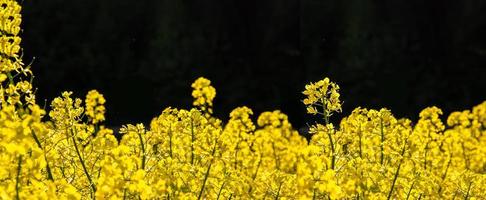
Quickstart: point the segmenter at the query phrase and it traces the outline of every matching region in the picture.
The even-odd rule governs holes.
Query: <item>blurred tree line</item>
[[[201,75],[213,81],[218,93],[215,103],[215,113],[224,119],[232,108],[243,105],[251,107],[257,113],[267,110],[280,109],[288,115],[297,128],[314,119],[306,117],[301,92],[307,82],[329,77],[341,86],[344,108],[343,115],[349,114],[352,108],[359,106],[373,108],[388,107],[398,116],[416,118],[420,109],[435,104],[447,112],[469,108],[486,99],[486,1],[479,0],[459,1],[448,0],[438,1],[404,0],[399,1],[273,0],[260,1],[256,0],[236,1],[220,0],[206,1],[184,0],[173,1],[165,0],[127,1],[122,0],[23,1],[23,42],[25,63],[34,57],[34,70],[39,102],[47,98],[47,104],[64,90],[74,90],[76,95],[83,97],[89,89],[96,88],[107,97],[108,123],[114,125],[125,123],[147,122],[168,106],[188,108],[192,103],[190,83]]]

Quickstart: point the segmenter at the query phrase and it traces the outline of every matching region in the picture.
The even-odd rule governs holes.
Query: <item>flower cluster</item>
[[[213,100],[216,96],[216,92],[215,88],[211,86],[211,81],[203,77],[199,77],[192,85],[193,90],[192,95],[194,98],[193,106],[199,107],[201,110],[210,114],[213,112],[212,108],[213,104]]]
[[[326,122],[329,118],[333,112],[341,112],[341,102],[339,98],[340,96],[339,91],[339,87],[335,82],[331,82],[329,78],[324,79],[319,81],[315,83],[311,83],[305,86],[305,91],[302,93],[307,96],[303,101],[307,108],[307,112],[314,115],[319,114],[323,116]]]
[[[85,107],[86,111],[85,114],[88,116],[89,120],[93,122],[93,124],[97,124],[105,120],[105,109],[104,104],[106,101],[102,94],[95,90],[90,90],[92,91],[89,91],[86,97]]]
[[[0,69],[3,76],[0,91],[0,199],[234,199],[470,199],[486,199],[486,159],[486,101],[472,109],[450,114],[445,123],[441,119],[443,112],[437,107],[426,108],[420,112],[418,121],[414,124],[408,119],[398,119],[387,109],[380,110],[357,108],[338,124],[332,124],[329,119],[334,112],[342,111],[338,85],[327,78],[306,86],[304,103],[309,113],[323,115],[323,121],[309,126],[312,137],[309,142],[297,132],[289,122],[287,116],[278,110],[261,113],[254,122],[254,112],[248,107],[238,107],[229,114],[229,120],[224,122],[211,114],[216,91],[208,79],[200,78],[193,83],[194,109],[165,108],[148,126],[140,123],[123,125],[118,136],[103,125],[105,112],[103,95],[94,90],[89,92],[84,100],[74,97],[73,92],[64,92],[52,101],[48,113],[35,103],[31,82],[22,80],[29,77],[28,68],[24,69],[19,55],[11,53],[11,46],[1,44],[0,49],[2,61]],[[13,0],[0,0],[2,37],[16,37],[20,6]]]
[[[20,10],[21,12],[21,7],[15,0],[1,0],[0,3],[0,103],[2,107],[6,107],[8,105],[13,105],[19,108],[25,109],[29,105],[33,105],[35,101],[34,91],[32,89],[30,76],[31,74],[30,67],[24,67],[20,53],[20,45],[21,39],[19,35],[21,19]]]
[[[310,146],[316,146],[318,150],[317,163],[324,165],[308,171],[314,176],[309,175],[308,181],[314,181],[312,196],[317,198],[346,199],[352,198],[361,199],[419,199],[423,198],[436,199],[452,199],[456,198],[473,199],[481,199],[486,198],[486,194],[483,189],[486,182],[486,161],[484,161],[486,138],[485,120],[486,102],[474,107],[472,111],[454,112],[447,118],[447,127],[440,118],[442,111],[436,107],[429,107],[420,112],[418,121],[414,126],[409,119],[396,119],[388,109],[377,110],[361,108],[357,108],[347,117],[342,120],[337,128],[330,122],[319,123],[311,126],[310,132],[314,134],[310,142]]]

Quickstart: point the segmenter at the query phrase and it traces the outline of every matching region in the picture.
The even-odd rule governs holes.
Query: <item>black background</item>
[[[256,114],[268,110],[280,109],[287,114],[294,125],[300,127],[315,120],[306,116],[301,93],[306,83],[328,77],[340,85],[344,111],[335,120],[350,113],[357,106],[373,108],[388,107],[399,117],[417,118],[419,111],[426,106],[437,105],[447,112],[471,108],[486,99],[486,1],[480,0],[459,1],[455,0],[432,1],[414,0],[386,1],[340,0],[215,0],[207,1],[185,0],[150,0],[138,1],[116,0],[51,0],[47,1],[23,1],[23,33],[24,62],[28,63],[35,57],[33,67],[39,102],[50,101],[64,90],[75,90],[75,96],[84,98],[88,89],[98,89],[107,99],[107,124],[114,126],[127,123],[147,122],[168,106],[189,108],[192,101],[190,84],[199,76],[210,78],[217,90],[214,113],[224,119],[234,107],[245,105],[252,107]]]

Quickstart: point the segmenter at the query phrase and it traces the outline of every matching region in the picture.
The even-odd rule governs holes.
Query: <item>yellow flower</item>
[[[337,126],[328,121],[333,112],[341,112],[339,87],[328,78],[306,85],[303,93],[306,97],[303,101],[308,113],[323,115],[324,122],[310,125],[311,141],[303,137],[293,128],[285,114],[278,110],[260,113],[255,126],[252,120],[253,111],[245,106],[234,109],[226,123],[211,115],[216,92],[209,79],[199,78],[192,85],[195,108],[187,109],[165,108],[160,115],[152,120],[148,128],[143,124],[125,125],[119,130],[121,138],[115,138],[114,131],[98,124],[105,120],[105,98],[95,90],[88,92],[84,108],[81,99],[71,97],[72,92],[64,92],[52,101],[49,110],[49,118],[44,118],[46,113],[36,102],[29,79],[32,72],[24,67],[19,55],[20,5],[14,0],[0,0],[0,137],[0,199],[210,199],[455,199],[486,199],[486,192],[482,186],[486,185],[486,101],[471,109],[449,114],[446,125],[441,121],[442,109],[430,107],[420,111],[418,123],[413,123],[407,119],[396,119],[390,110],[357,108]]]
[[[305,90],[302,93],[307,97],[302,101],[307,108],[307,112],[314,115],[319,114],[323,115],[327,123],[328,119],[332,114],[334,112],[341,112],[341,103],[339,97],[340,97],[339,90],[339,86],[335,83],[330,81],[330,79],[326,77],[326,78],[315,83],[311,83],[305,86]]]
[[[105,109],[104,104],[106,101],[102,94],[95,90],[90,90],[86,96],[85,105],[86,110],[85,113],[93,124],[97,124],[105,120]]]
[[[66,193],[66,198],[70,200],[77,200],[81,199],[81,194],[79,194],[79,193],[73,186],[69,185],[64,189],[65,195]]]
[[[211,86],[211,81],[203,77],[199,77],[201,78],[196,79],[192,85],[191,85],[193,89],[192,95],[194,99],[193,105],[198,107],[205,112],[212,113],[213,100],[216,96],[216,92],[215,88]]]

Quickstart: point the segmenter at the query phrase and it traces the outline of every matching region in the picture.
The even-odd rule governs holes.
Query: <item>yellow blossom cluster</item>
[[[89,91],[86,97],[86,99],[85,106],[86,110],[85,114],[88,116],[89,120],[93,122],[93,124],[96,124],[105,120],[104,113],[105,115],[105,109],[104,104],[106,101],[103,95],[99,93],[99,92],[95,90],[90,90],[92,91]]]
[[[192,90],[192,95],[194,99],[193,106],[195,106],[202,110],[204,112],[208,112],[206,113],[210,114],[213,112],[212,108],[213,104],[213,100],[216,96],[216,92],[215,88],[211,86],[211,81],[203,77],[199,77],[192,85],[193,91]]]
[[[32,89],[30,76],[31,74],[30,67],[24,67],[20,53],[21,50],[20,45],[21,39],[19,35],[21,19],[21,7],[15,0],[0,0],[0,104],[4,107],[8,105],[13,105],[20,109],[25,109],[29,104],[32,105],[35,101],[34,91]]]
[[[408,119],[398,119],[387,109],[356,108],[338,124],[332,124],[329,119],[333,112],[341,112],[339,86],[327,79],[306,85],[304,103],[309,114],[319,114],[324,118],[309,127],[312,138],[308,141],[297,132],[289,122],[287,116],[278,110],[261,113],[255,120],[253,111],[247,107],[239,107],[230,112],[228,121],[222,121],[211,114],[216,91],[208,79],[200,78],[193,83],[194,108],[182,109],[169,107],[165,109],[147,125],[141,123],[124,125],[119,131],[121,136],[115,137],[114,131],[103,126],[105,112],[103,95],[94,90],[89,92],[84,100],[74,97],[73,92],[64,92],[52,101],[47,113],[36,104],[29,78],[19,56],[2,53],[1,72],[10,80],[2,82],[0,92],[0,199],[359,199],[486,199],[486,101],[469,110],[451,113],[444,122],[441,118],[443,112],[437,107],[426,108],[420,112],[418,121],[414,123]],[[3,0],[1,4],[1,36],[11,37],[19,32],[12,24],[18,24],[20,7],[15,0]],[[10,46],[1,44],[0,52],[11,52]],[[5,59],[17,64],[18,68],[11,68]]]
[[[305,86],[305,91],[302,93],[307,96],[303,101],[307,108],[307,112],[314,115],[317,114],[322,115],[327,123],[329,119],[333,112],[341,112],[341,103],[339,97],[340,97],[339,90],[339,86],[335,83],[330,81],[330,79],[326,77],[326,78],[315,83],[311,83]]]

